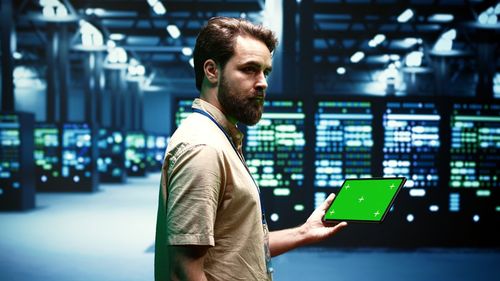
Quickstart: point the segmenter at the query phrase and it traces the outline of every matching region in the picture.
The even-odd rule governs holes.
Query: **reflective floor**
[[[110,281],[153,280],[153,248],[159,175],[155,174],[144,178],[129,178],[128,184],[101,184],[101,191],[93,194],[79,193],[64,194],[60,193],[47,193],[37,194],[37,209],[27,212],[0,213],[0,281],[19,281],[106,280]],[[318,248],[303,248],[274,258],[275,280],[281,281],[296,280],[304,281],[341,280],[480,280],[500,280],[500,251],[464,249],[449,250],[425,249],[414,251],[398,251],[383,249],[363,249],[341,250]]]

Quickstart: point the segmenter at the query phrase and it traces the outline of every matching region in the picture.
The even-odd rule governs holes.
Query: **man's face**
[[[222,71],[219,81],[218,94],[218,100],[222,107],[225,114],[234,119],[247,125],[255,125],[261,118],[263,111],[263,107],[267,85],[266,77],[270,73],[272,60],[271,55],[265,44],[260,41],[250,37],[243,37],[239,36],[236,38],[235,53],[229,60]]]

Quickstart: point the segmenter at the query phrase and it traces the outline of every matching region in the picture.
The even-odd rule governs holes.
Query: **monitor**
[[[384,138],[383,151],[384,158],[382,163],[384,177],[407,177],[406,188],[437,188],[439,183],[439,178],[440,174],[438,168],[439,151],[441,143],[440,132],[440,123],[441,117],[435,103],[429,102],[413,102],[396,101],[392,102],[387,102],[383,117]]]
[[[264,105],[264,112],[260,121],[254,126],[247,127],[244,145],[244,152],[247,164],[254,178],[264,193],[267,202],[265,207],[268,214],[270,226],[284,226],[288,224],[283,218],[289,218],[291,213],[304,212],[306,200],[302,195],[304,183],[304,160],[306,140],[305,135],[305,116],[302,102],[289,100],[267,100]]]
[[[34,154],[36,177],[36,184],[37,190],[50,190],[52,185],[57,185],[61,177],[61,161],[60,157],[61,153],[60,136],[60,132],[59,125],[52,123],[36,123],[34,131],[34,139],[35,145]]]
[[[126,133],[125,142],[125,167],[129,176],[146,176],[146,133],[139,131],[131,131]]]
[[[97,189],[98,179],[96,168],[94,162],[96,160],[95,141],[92,127],[86,123],[64,123],[62,130],[62,146],[61,175],[63,182],[59,187],[64,191],[93,191]]]
[[[101,182],[124,182],[126,173],[124,165],[125,159],[125,150],[123,132],[120,130],[108,128],[100,128],[98,142],[99,156],[97,160],[97,169],[99,173]]]

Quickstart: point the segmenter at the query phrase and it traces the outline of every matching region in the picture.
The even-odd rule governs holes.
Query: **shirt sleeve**
[[[206,145],[197,145],[192,147],[186,148],[172,156],[169,160],[168,176],[167,223],[167,241],[169,245],[203,245],[214,246],[214,227],[220,196],[223,191],[223,163],[222,158],[218,151],[214,148]]]

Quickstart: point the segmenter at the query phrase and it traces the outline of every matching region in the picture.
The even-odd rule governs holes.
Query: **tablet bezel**
[[[400,192],[402,188],[406,182],[406,177],[374,177],[370,178],[357,178],[345,179],[340,189],[336,195],[340,195],[344,187],[347,180],[353,181],[352,180],[360,181],[365,180],[402,180],[392,198],[390,202],[384,212],[380,220],[364,220],[342,219],[326,219],[326,215],[328,211],[334,203],[338,196],[334,198],[325,211],[325,216],[324,214],[322,218],[323,222],[330,224],[331,223],[339,223],[344,221],[347,222],[370,223],[381,223],[384,221],[387,214],[391,208],[396,198]]]

